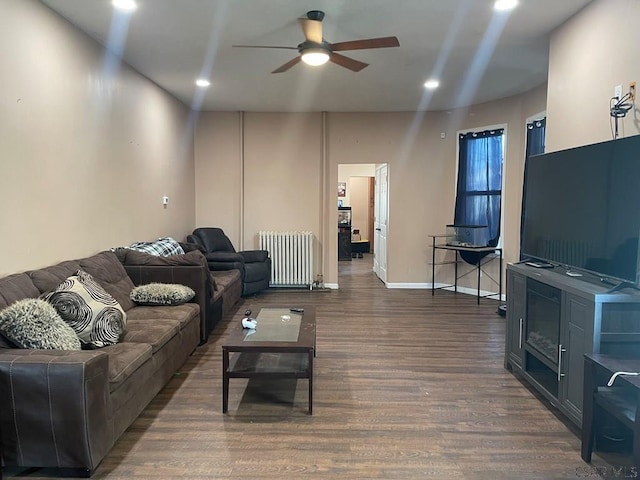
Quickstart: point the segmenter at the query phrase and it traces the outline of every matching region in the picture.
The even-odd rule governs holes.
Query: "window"
[[[454,222],[458,225],[486,225],[489,231],[488,240],[488,245],[497,246],[500,235],[501,199],[504,128],[479,132],[471,132],[459,135],[459,162]]]

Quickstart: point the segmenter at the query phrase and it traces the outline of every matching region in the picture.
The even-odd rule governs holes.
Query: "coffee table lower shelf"
[[[230,378],[295,379],[305,378],[309,381],[308,402],[308,413],[312,415],[313,399],[313,366],[314,348],[293,352],[280,352],[275,349],[271,351],[236,351],[223,347],[223,398],[222,413],[228,413],[229,382]]]

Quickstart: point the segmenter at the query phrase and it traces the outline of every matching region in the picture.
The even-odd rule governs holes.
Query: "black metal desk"
[[[629,376],[621,375],[616,377],[611,388],[606,386],[608,380],[615,372],[640,372],[640,359],[625,359],[599,354],[586,354],[585,358],[581,457],[589,464],[593,452],[596,431],[602,426],[602,411],[606,411],[620,421],[633,432],[633,458],[635,466],[640,466],[640,376]]]
[[[460,260],[459,253],[462,252],[483,253],[498,254],[499,264],[499,278],[498,285],[499,289],[498,293],[494,294],[481,295],[481,274],[483,266],[497,257],[488,255],[485,262],[481,257],[475,266],[477,273],[477,303],[480,304],[480,298],[493,297],[497,296],[499,301],[501,299],[503,268],[503,250],[499,247],[474,247],[453,245],[441,244],[436,243],[438,238],[447,238],[447,235],[431,235],[432,241],[432,295],[435,295],[435,290],[449,287],[454,287],[454,291],[457,292],[458,284],[458,264]],[[454,251],[456,256],[454,261],[450,262],[440,263],[439,265],[450,263],[454,263],[454,283],[451,285],[446,285],[436,288],[435,285],[436,250],[445,250]]]

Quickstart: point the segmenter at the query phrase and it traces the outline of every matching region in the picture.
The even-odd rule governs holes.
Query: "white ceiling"
[[[547,78],[549,38],[552,31],[592,0],[521,0],[518,8],[509,14],[495,14],[492,8],[493,0],[137,0],[139,8],[128,18],[122,14],[114,15],[110,0],[40,0],[105,46],[112,31],[111,50],[120,48],[127,63],[192,108],[223,111],[403,111],[442,110],[489,101],[521,93],[543,84]],[[296,19],[315,9],[324,10],[323,35],[331,43],[375,37],[397,36],[401,47],[340,52],[371,65],[357,73],[330,63],[320,67],[311,67],[300,63],[284,73],[269,73],[298,54],[295,50],[233,48],[234,44],[297,46],[305,39]],[[433,94],[425,92],[423,84],[431,75],[439,78],[441,85]],[[199,76],[208,77],[212,83],[204,92],[193,83]]]

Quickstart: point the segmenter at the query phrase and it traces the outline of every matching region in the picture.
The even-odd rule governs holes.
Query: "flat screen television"
[[[640,135],[530,157],[526,166],[522,226],[521,251],[523,258],[537,260],[596,274],[601,281],[609,281],[614,284],[624,282],[640,286],[638,241],[640,234]]]

